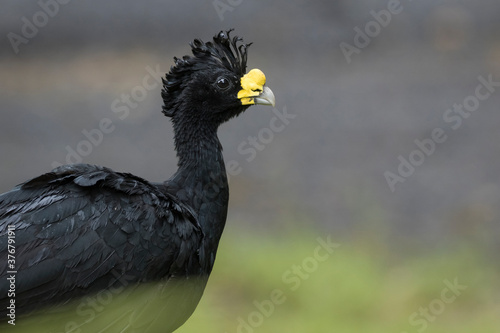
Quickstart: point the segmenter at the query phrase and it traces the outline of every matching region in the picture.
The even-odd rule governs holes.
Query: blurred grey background
[[[386,237],[389,245],[408,243],[430,248],[442,246],[450,237],[478,241],[492,249],[499,250],[500,189],[499,185],[500,155],[500,86],[476,105],[468,117],[445,119],[454,105],[473,101],[481,77],[500,83],[500,2],[494,0],[464,1],[401,0],[399,6],[388,9],[390,1],[374,0],[350,1],[183,1],[133,0],[92,1],[3,1],[0,16],[0,96],[1,102],[0,149],[1,166],[0,189],[3,193],[17,184],[51,169],[57,163],[75,162],[75,156],[68,158],[70,150],[86,152],[81,161],[133,173],[153,181],[164,181],[177,169],[170,123],[161,113],[160,87],[149,75],[151,68],[167,72],[174,57],[190,53],[189,42],[198,37],[206,41],[222,29],[235,28],[235,33],[253,44],[249,50],[248,68],[262,68],[277,99],[276,111],[263,107],[254,107],[219,130],[226,160],[236,164],[238,173],[230,176],[231,198],[228,226],[277,231],[291,227],[315,227],[337,236]],[[397,175],[401,156],[408,161],[412,153],[413,159],[424,156],[404,182],[396,182],[392,191],[386,179],[387,171]],[[437,127],[448,137],[429,156],[416,153],[415,140],[426,141]],[[104,118],[110,133],[95,134]],[[290,114],[286,122],[275,122],[276,114]],[[87,145],[85,133],[94,133],[95,144]],[[127,107],[123,99],[124,94],[137,96]],[[283,124],[278,131],[269,130],[272,124]],[[342,48],[353,51],[346,58]],[[118,105],[129,111],[115,112]],[[153,89],[144,90],[144,79],[149,86]],[[257,147],[249,137],[257,137]]]

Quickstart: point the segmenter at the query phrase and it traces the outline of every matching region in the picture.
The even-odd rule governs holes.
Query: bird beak
[[[266,79],[264,74],[261,70],[257,69],[253,69],[250,71],[241,78],[241,83],[242,89],[238,93],[238,97],[243,105],[252,105],[256,104],[265,105],[270,105],[275,106],[275,97],[272,91],[269,87],[265,86]]]
[[[255,104],[266,105],[270,105],[274,107],[275,105],[275,97],[271,89],[268,87],[264,85],[262,93],[253,99]]]

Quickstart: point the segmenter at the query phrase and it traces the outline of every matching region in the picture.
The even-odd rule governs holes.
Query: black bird
[[[36,331],[68,332],[172,332],[186,321],[198,304],[213,266],[219,241],[226,221],[229,191],[221,145],[216,135],[219,125],[238,115],[254,104],[275,105],[273,92],[265,84],[265,77],[261,70],[254,69],[246,73],[247,47],[240,38],[221,31],[209,43],[196,39],[190,43],[193,55],[177,58],[163,82],[163,113],[172,121],[179,169],[164,183],[152,183],[134,175],[114,171],[104,167],[82,164],[62,166],[18,186],[0,196],[0,310],[3,330],[15,321],[16,327],[47,321]],[[36,312],[49,305],[49,310],[36,318]]]

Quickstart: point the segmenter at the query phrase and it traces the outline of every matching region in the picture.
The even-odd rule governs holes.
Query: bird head
[[[253,69],[246,73],[247,49],[250,44],[243,44],[241,38],[235,37],[230,37],[231,30],[219,32],[209,43],[196,39],[190,43],[193,55],[180,58],[174,57],[175,63],[170,69],[163,81],[162,97],[164,101],[163,113],[174,120],[179,117],[184,119],[188,118],[192,121],[214,122],[218,125],[239,114],[253,104],[275,105],[275,99],[271,90],[265,84],[267,79],[260,69]]]

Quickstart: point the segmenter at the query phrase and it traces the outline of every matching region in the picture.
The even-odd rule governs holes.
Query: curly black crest
[[[166,78],[162,79],[163,83],[162,97],[164,101],[163,112],[165,115],[171,117],[175,108],[177,99],[188,80],[187,76],[199,69],[203,69],[211,65],[223,66],[241,77],[246,73],[247,49],[251,44],[244,44],[242,39],[236,36],[231,38],[230,33],[232,29],[226,31],[222,31],[213,37],[213,42],[204,42],[199,39],[195,39],[190,45],[192,49],[193,56],[184,55],[181,59],[174,57],[175,65],[170,67],[170,72],[166,74]]]

